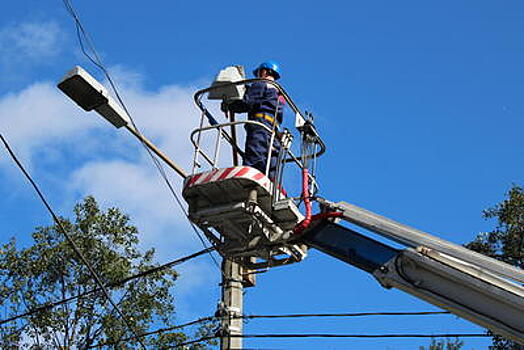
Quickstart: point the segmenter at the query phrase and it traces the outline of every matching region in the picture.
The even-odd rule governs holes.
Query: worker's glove
[[[221,111],[224,112],[228,112],[229,110],[230,104],[227,100],[223,100],[221,104]]]

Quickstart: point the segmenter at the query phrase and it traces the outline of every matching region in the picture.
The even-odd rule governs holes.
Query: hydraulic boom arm
[[[524,280],[524,271],[512,266],[391,220],[345,202],[337,203],[321,200],[321,204],[330,210],[335,210],[341,213],[340,218],[344,220],[407,246],[405,250],[398,250],[335,223],[327,221],[320,222],[307,230],[303,237],[306,243],[328,254],[370,273],[386,288],[394,287],[430,303],[524,345],[524,289],[521,284]]]

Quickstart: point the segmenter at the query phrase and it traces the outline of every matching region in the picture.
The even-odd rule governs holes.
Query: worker
[[[282,123],[283,117],[283,108],[285,101],[276,87],[269,83],[262,81],[257,81],[247,86],[243,100],[239,101],[234,101],[223,106],[223,109],[239,113],[248,112],[248,120],[256,121],[265,125],[271,130],[276,131],[278,125]],[[254,124],[245,124],[246,133],[245,152],[243,159],[243,165],[253,167],[264,173],[266,170],[270,147],[272,133],[262,126]],[[255,77],[274,81],[280,79],[280,69],[278,64],[273,61],[266,61],[259,65],[253,72]],[[276,166],[278,154],[280,150],[280,145],[275,136],[275,140],[271,152],[270,166],[268,175],[270,179],[274,180],[276,175]]]

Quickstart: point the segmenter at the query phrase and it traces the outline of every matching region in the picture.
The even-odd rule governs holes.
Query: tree
[[[518,186],[513,186],[506,195],[506,198],[500,203],[495,206],[484,211],[483,214],[484,218],[497,220],[497,225],[493,231],[479,234],[473,241],[466,245],[468,248],[521,268],[524,268],[524,192],[522,188]],[[491,350],[520,350],[524,348],[516,343],[494,334],[489,333],[493,335],[492,344],[489,348]]]
[[[445,340],[447,341],[441,340],[437,340],[433,338],[427,349],[428,350],[459,350],[463,348],[464,343],[457,338],[453,339],[454,340],[448,339]],[[421,346],[420,345],[419,350],[426,350],[425,346]]]
[[[57,226],[53,225],[46,227],[38,227],[32,234],[34,245],[19,249],[14,239],[0,247],[0,305],[4,311],[3,319],[25,312],[47,303],[82,294],[98,289],[71,302],[43,310],[0,326],[0,349],[86,349],[101,343],[116,343],[105,348],[126,349],[137,349],[138,344],[136,339],[118,342],[133,335],[119,316],[111,306],[85,266],[78,257]],[[60,219],[63,226],[98,273],[113,299],[124,312],[135,333],[142,333],[154,328],[166,327],[173,319],[175,310],[172,289],[178,276],[175,270],[168,268],[131,281],[123,285],[116,285],[118,281],[156,266],[153,262],[154,249],[142,253],[137,247],[138,241],[138,229],[130,223],[130,218],[115,207],[102,211],[93,197],[88,197],[74,207],[75,220]],[[168,332],[142,338],[144,342],[158,349],[170,347],[189,339],[183,332]],[[190,349],[204,349],[205,345],[195,345]]]

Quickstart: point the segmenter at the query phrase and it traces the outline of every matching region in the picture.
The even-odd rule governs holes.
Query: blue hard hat
[[[262,63],[253,71],[253,75],[258,76],[259,69],[267,69],[271,70],[276,80],[280,78],[280,71],[279,64],[274,61],[270,60]]]

